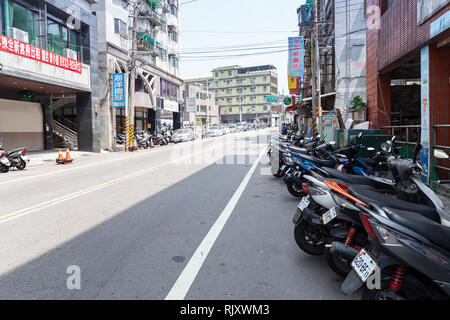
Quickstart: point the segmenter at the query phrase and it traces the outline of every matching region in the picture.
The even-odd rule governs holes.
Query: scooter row
[[[8,151],[5,151],[3,147],[3,140],[0,136],[0,172],[5,173],[9,171],[13,167],[21,170],[25,169],[27,164],[30,160],[26,155],[27,149],[24,147]]]
[[[150,140],[152,139],[154,144],[162,146],[167,145],[171,142],[171,130],[162,131],[162,133],[155,136],[151,134],[151,133],[147,131],[142,130],[134,132],[133,137],[139,149],[140,148],[148,149],[151,143]],[[126,136],[123,134],[117,134],[116,139],[117,144],[124,144],[126,141]]]
[[[303,194],[293,217],[295,241],[302,250],[311,255],[324,255],[329,266],[337,273],[345,278],[341,286],[341,291],[348,295],[352,294],[362,287],[362,298],[382,300],[421,299],[448,299],[450,295],[450,222],[445,215],[443,201],[421,180],[425,172],[418,158],[422,146],[417,143],[413,159],[404,159],[399,156],[399,148],[394,147],[395,137],[381,145],[381,151],[375,154],[379,158],[383,158],[389,173],[383,178],[376,176],[372,172],[361,175],[348,174],[354,169],[344,166],[356,160],[347,156],[348,163],[335,165],[339,170],[325,167],[311,161],[308,167],[296,165],[301,159],[305,160],[300,153],[295,153],[294,169],[289,164],[288,158],[293,158],[292,147],[282,140],[272,144],[284,145],[289,152],[284,154],[284,163],[292,170],[299,172],[295,176],[296,185],[300,184]],[[441,150],[433,150],[436,158],[449,159],[448,155]],[[327,152],[336,159],[345,159],[339,153],[328,148]],[[317,138],[310,141],[316,140],[315,149],[319,146],[321,141]],[[447,179],[437,183],[450,183]],[[370,170],[369,164],[365,169]]]

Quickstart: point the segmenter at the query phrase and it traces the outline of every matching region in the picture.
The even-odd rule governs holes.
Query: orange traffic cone
[[[70,155],[69,149],[67,149],[66,153],[66,157],[64,161],[64,164],[71,164],[73,160]]]
[[[150,148],[154,148],[154,145],[152,137],[150,139]]]
[[[56,158],[56,163],[59,164],[64,164],[64,160],[63,156],[62,151],[63,150],[59,149],[59,154],[57,160]]]

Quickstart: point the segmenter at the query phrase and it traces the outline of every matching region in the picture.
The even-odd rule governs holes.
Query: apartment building
[[[271,65],[265,65],[249,67],[244,67],[237,65],[232,66],[223,67],[212,69],[212,77],[185,80],[186,83],[201,83],[208,86],[208,89],[215,94],[215,99],[216,103],[219,107],[221,122],[226,123],[233,123],[243,121],[251,122],[255,121],[270,122],[272,111],[277,112],[277,107],[276,103],[267,103],[265,97],[278,94],[278,78],[276,68]]]
[[[198,132],[203,128],[211,125],[220,124],[219,107],[216,103],[216,98],[215,93],[210,90],[208,90],[204,84],[194,83],[187,83],[184,87],[184,91],[183,95],[184,99],[182,118],[183,122],[188,122],[193,125]]]
[[[180,119],[179,105],[182,100],[183,81],[180,77],[178,56],[180,51],[180,23],[179,4],[178,0],[140,0],[139,5],[137,24],[137,69],[135,83],[135,91],[134,118],[135,130],[147,130],[159,132],[162,122],[173,123],[175,127],[179,127]],[[98,27],[100,76],[101,117],[102,121],[102,148],[112,149],[115,144],[114,139],[116,133],[123,132],[125,128],[125,107],[113,107],[111,75],[115,73],[128,73],[132,46],[132,37],[131,28],[133,24],[132,12],[134,8],[123,0],[98,0],[95,5],[99,28]]]
[[[0,2],[0,135],[3,139],[5,149],[9,149],[24,146],[31,150],[53,149],[55,145],[62,143],[62,135],[68,137],[72,145],[82,150],[99,151],[98,93],[97,46],[97,22],[92,10],[92,0],[82,0],[74,2],[69,0],[5,0]]]

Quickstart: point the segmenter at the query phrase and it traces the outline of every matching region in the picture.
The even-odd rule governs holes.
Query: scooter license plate
[[[0,161],[2,163],[5,165],[9,166],[10,164],[9,160],[6,158],[1,158]]]
[[[333,207],[331,209],[326,212],[322,215],[322,221],[324,225],[325,225],[334,219],[337,215],[336,209],[337,208]]]
[[[351,266],[361,280],[361,281],[366,282],[369,276],[376,270],[377,266],[377,264],[364,249],[361,249],[354,259],[351,264]]]
[[[304,197],[303,197],[299,204],[298,204],[297,208],[302,211],[310,204],[309,195]]]

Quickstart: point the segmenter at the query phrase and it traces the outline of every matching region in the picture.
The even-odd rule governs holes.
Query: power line
[[[266,31],[217,31],[197,30],[184,30],[181,32],[190,33],[227,33],[231,34],[242,33],[240,34],[249,33],[295,33],[293,32],[297,33],[299,31],[297,30],[293,30],[295,31],[290,30],[286,30]]]

